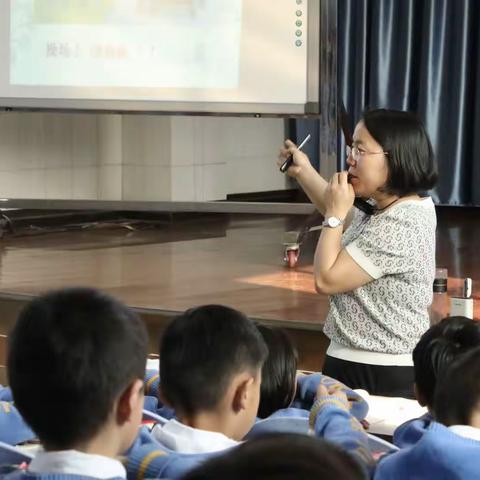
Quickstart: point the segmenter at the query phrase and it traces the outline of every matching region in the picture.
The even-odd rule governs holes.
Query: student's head
[[[31,301],[21,313],[9,337],[8,374],[16,406],[37,435],[47,450],[85,449],[96,439],[111,432],[113,437],[111,448],[113,455],[120,453],[128,448],[138,431],[143,403],[143,379],[145,370],[147,346],[147,337],[144,325],[132,311],[115,299],[96,290],[84,288],[77,288],[51,292]]]
[[[266,346],[255,324],[239,311],[221,305],[208,305],[188,310],[169,324],[160,343],[160,394],[163,401],[174,408],[180,420],[200,428],[196,423],[199,418],[212,420],[217,426],[220,418],[222,423],[221,432],[235,439],[241,439],[249,430],[253,424],[258,408],[262,366],[267,354]]]
[[[480,323],[465,317],[447,317],[424,333],[413,352],[415,387],[418,401],[422,406],[426,406],[431,410],[433,406],[434,394],[437,382],[441,379],[452,362],[462,354],[480,346]]]
[[[448,369],[445,376],[438,383],[434,401],[434,416],[437,421],[447,426],[458,425],[469,425],[480,429],[480,348],[477,348],[460,356]]]
[[[352,154],[347,158],[351,182],[357,197],[378,199],[379,196],[392,195],[400,197],[424,192],[434,187],[437,179],[437,171],[431,144],[423,125],[416,115],[408,112],[382,109],[366,111],[354,130]]]
[[[235,448],[229,452],[206,462],[185,476],[184,480],[270,480],[362,480],[366,478],[357,462],[346,452],[327,442],[318,438],[305,435],[283,433],[265,436],[250,440]]]
[[[260,402],[258,412],[258,417],[262,418],[266,418],[277,410],[289,407],[294,397],[296,388],[297,353],[290,339],[283,329],[259,325],[258,328],[266,344],[268,351],[268,355],[262,369],[262,379],[260,393]]]

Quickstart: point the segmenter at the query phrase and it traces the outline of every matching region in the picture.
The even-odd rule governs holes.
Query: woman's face
[[[347,159],[349,179],[357,197],[377,199],[378,196],[385,196],[379,190],[385,185],[388,177],[388,167],[385,155],[382,147],[370,134],[363,122],[359,122],[356,126],[353,137],[353,150],[356,154],[355,159],[353,152]]]

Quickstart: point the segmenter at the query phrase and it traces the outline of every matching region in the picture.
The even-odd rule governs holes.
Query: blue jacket
[[[367,469],[371,469],[373,462],[368,446],[368,438],[362,427],[356,419],[349,414],[349,406],[333,396],[322,397],[316,401],[310,413],[310,426],[316,435],[326,439],[340,446],[350,452]],[[136,480],[147,478],[168,478],[173,480],[181,478],[187,472],[208,459],[226,452],[218,452],[210,454],[183,454],[172,451],[155,441],[146,430],[142,430],[128,454],[127,473],[129,479]],[[305,417],[301,418],[305,423]]]
[[[127,467],[127,479],[132,480],[140,480],[148,478],[167,478],[173,480],[182,478],[186,473],[199,465],[206,460],[219,454],[220,453],[204,454],[183,454],[170,450],[159,443],[152,437],[147,429],[143,427],[132,446],[127,453],[128,460]]]
[[[25,422],[15,406],[10,402],[0,401],[0,441],[12,445],[16,445],[36,438],[36,436],[30,428]]]
[[[477,458],[480,454],[480,441],[463,438],[437,422],[433,422],[416,445],[385,457],[380,461],[375,472],[374,480],[433,480],[472,480],[480,478],[480,463]]]
[[[144,382],[144,387],[145,395],[154,397],[158,398],[158,394],[160,382],[160,378],[159,371],[154,369],[147,369],[145,373]]]
[[[144,398],[144,410],[146,410],[162,417],[168,420],[176,417],[174,410],[168,407],[161,404],[156,397],[146,396]],[[144,420],[148,420],[148,417],[144,416]]]
[[[433,421],[433,416],[429,413],[417,418],[406,422],[401,425],[393,432],[393,444],[400,448],[407,448],[413,446],[421,439]]]
[[[11,389],[9,387],[5,387],[2,385],[0,385],[0,401],[4,401],[13,402],[13,398]]]
[[[158,394],[160,382],[159,370],[149,369],[146,372],[144,380],[144,386],[145,394],[144,409],[152,412],[167,419],[175,418],[175,411],[171,408],[161,403],[158,399]]]
[[[328,388],[338,385],[340,390],[346,394],[351,404],[351,408],[350,413],[360,421],[364,419],[368,412],[368,404],[361,396],[338,381],[320,373],[299,376],[297,380],[297,388],[296,397],[291,407],[279,410],[268,417],[257,421],[245,438],[250,439],[263,434],[271,432],[308,433],[309,429],[308,419],[310,410],[315,400],[316,394],[319,384],[323,384]]]
[[[277,411],[265,419],[258,419],[244,439],[248,440],[267,433],[297,433],[308,434],[309,430],[309,417],[310,413],[307,409],[291,408],[282,409]]]
[[[367,416],[369,407],[367,402],[357,393],[342,383],[337,380],[320,373],[316,373],[308,375],[302,375],[297,378],[297,390],[296,397],[291,407],[310,410],[315,400],[316,392],[320,383],[329,388],[336,386],[347,395],[347,397],[351,404],[351,414],[356,418],[361,421]]]

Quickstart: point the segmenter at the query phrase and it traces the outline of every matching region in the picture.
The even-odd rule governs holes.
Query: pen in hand
[[[280,167],[280,171],[284,174],[293,163],[293,155],[290,154],[285,161]],[[306,143],[310,140],[311,136],[312,135],[308,134],[298,147],[298,150],[301,150]]]

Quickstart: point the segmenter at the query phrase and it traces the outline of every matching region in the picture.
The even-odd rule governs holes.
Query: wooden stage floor
[[[296,322],[304,328],[320,329],[328,304],[327,299],[319,296],[314,292],[311,267],[315,237],[306,243],[296,269],[291,271],[283,265],[282,233],[303,221],[303,217],[230,215],[218,214],[177,220],[156,230],[131,231],[117,227],[5,239],[1,245],[0,296],[14,297],[36,295],[46,290],[62,287],[84,285],[104,289],[134,308],[170,312],[178,312],[193,306],[209,303],[223,303],[239,309],[255,318],[280,322]]]
[[[298,266],[293,270],[284,267],[282,237],[285,231],[294,230],[302,224],[306,217],[233,214],[177,215],[157,229],[133,231],[118,227],[112,227],[2,239],[0,245],[0,312],[0,335],[8,331],[20,306],[31,297],[50,289],[71,286],[92,286],[106,290],[150,319],[150,326],[192,306],[210,303],[221,303],[240,309],[253,318],[268,323],[286,327],[290,330],[303,331],[305,336],[320,334],[328,308],[328,298],[315,292],[312,275],[313,252],[318,235],[310,235],[302,248]],[[470,209],[440,208],[437,241],[437,264],[448,267],[453,294],[460,282],[460,277],[471,276],[474,280],[474,297],[479,298],[480,260],[476,245],[480,238],[480,210]],[[476,317],[480,314],[477,300]],[[308,361],[303,367],[313,367]]]

